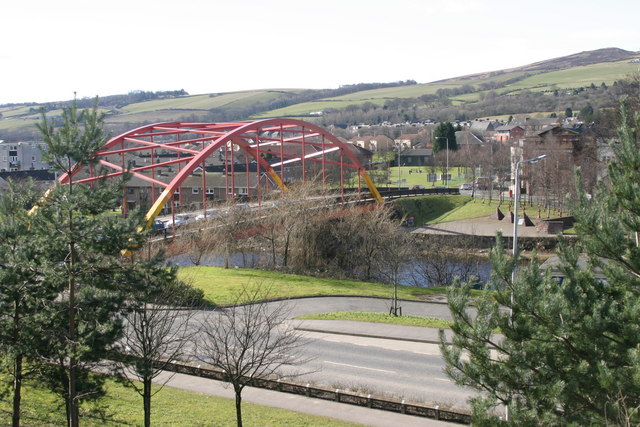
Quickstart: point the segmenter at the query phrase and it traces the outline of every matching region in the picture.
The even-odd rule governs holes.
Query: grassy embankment
[[[236,426],[235,403],[233,399],[224,398],[176,389],[171,387],[166,387],[152,398],[152,426]],[[142,426],[144,417],[141,398],[133,389],[125,387],[112,379],[106,379],[107,395],[97,401],[83,404],[81,410],[81,425],[86,426]],[[22,424],[26,426],[55,426],[66,425],[64,405],[59,396],[27,380],[23,389],[22,412]],[[247,426],[353,426],[358,425],[328,418],[311,415],[243,402],[243,421]],[[11,399],[1,399],[0,404],[0,425],[11,425]],[[3,383],[9,380],[5,377],[0,377]]]
[[[423,225],[465,220],[486,217],[494,213],[498,206],[506,216],[511,206],[509,200],[502,201],[495,199],[472,198],[471,196],[449,195],[405,198],[397,200],[396,205],[401,212],[414,217],[414,224]],[[538,212],[538,206],[525,206],[521,204],[519,213],[526,212],[533,218],[537,218]],[[559,211],[552,211],[548,214],[552,217],[560,215]],[[541,217],[547,217],[547,211],[541,210]]]
[[[212,304],[221,305],[227,305],[234,302],[234,295],[242,285],[261,284],[270,287],[272,299],[318,296],[361,296],[390,297],[391,287],[386,284],[314,277],[268,271],[247,269],[226,269],[219,267],[184,267],[179,269],[179,278],[204,291],[206,300]],[[399,286],[399,297],[403,299],[419,300],[427,295],[440,294],[444,293],[445,289],[441,287],[423,288],[425,287]]]
[[[384,313],[360,312],[331,312],[327,313],[321,313],[304,315],[296,318],[301,319],[330,320],[339,320],[358,321],[391,324],[409,326],[416,326],[443,329],[450,328],[451,322],[435,318],[408,315],[400,316],[394,316]]]

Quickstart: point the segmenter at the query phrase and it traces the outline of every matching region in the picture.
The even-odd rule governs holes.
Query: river
[[[399,274],[399,283],[403,285],[424,287],[435,286],[445,286],[453,284],[456,277],[467,281],[474,275],[476,282],[484,283],[489,280],[492,268],[491,264],[487,259],[479,258],[459,258],[451,257],[436,259],[425,258],[414,260],[403,265]],[[235,253],[231,255],[229,262],[231,268],[261,268],[268,264],[271,260],[270,256],[259,253],[247,252],[245,253]],[[224,256],[218,255],[204,255],[200,261],[201,266],[224,266]],[[168,264],[179,266],[194,266],[193,262],[188,255],[176,255],[167,260]],[[380,276],[379,281],[384,282],[384,278]]]

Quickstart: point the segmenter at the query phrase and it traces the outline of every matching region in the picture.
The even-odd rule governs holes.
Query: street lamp
[[[445,175],[446,185],[448,188],[448,163],[449,165],[448,158],[449,146],[448,137],[435,137],[436,141],[438,139],[445,139],[446,141],[446,170]]]
[[[398,190],[400,190],[401,180],[401,150],[402,144],[400,141],[398,144],[398,165],[397,163],[398,169]]]
[[[514,209],[513,245],[512,252],[512,256],[515,258],[517,251],[518,216],[518,210],[520,186],[520,168],[523,163],[535,163],[547,157],[546,153],[534,158],[525,160],[521,160],[517,162],[515,168]],[[510,299],[510,309],[509,311],[511,324],[513,322],[513,315],[514,295],[512,289]],[[511,276],[512,287],[515,281],[517,272],[514,265]],[[508,422],[509,417],[509,408],[507,404],[505,411],[505,417]]]
[[[512,256],[515,257],[517,252],[517,244],[518,222],[518,208],[519,204],[520,182],[520,168],[522,164],[527,163],[536,163],[541,160],[547,157],[546,153],[534,158],[526,160],[521,160],[516,163],[515,170],[514,207],[514,215],[513,238]],[[512,272],[512,284],[515,280],[516,276],[516,269],[514,268]],[[513,306],[513,291],[511,294],[511,306]],[[511,307],[510,311],[512,315],[513,308]]]

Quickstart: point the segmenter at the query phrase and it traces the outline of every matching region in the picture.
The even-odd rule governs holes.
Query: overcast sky
[[[588,50],[611,47],[640,51],[640,2],[636,0],[529,1],[519,0],[116,0],[102,1],[76,0],[31,0],[5,2],[2,6],[2,41],[0,45],[0,103],[33,101],[38,102],[72,99],[74,90],[79,98],[126,93],[135,90],[157,91],[183,89],[192,94],[268,88],[335,88],[341,85],[365,82],[388,82],[411,79],[421,83],[478,72],[508,68]]]

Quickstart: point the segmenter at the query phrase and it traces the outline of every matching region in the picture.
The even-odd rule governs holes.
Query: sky
[[[480,72],[509,68],[584,51],[610,47],[640,52],[640,2],[635,0],[530,1],[525,0],[179,0],[32,0],[5,2],[2,6],[2,41],[0,45],[0,103],[42,102],[72,99],[75,91],[78,98],[122,94],[137,90],[156,91],[184,89],[191,94],[214,93],[258,89],[293,88],[332,88],[355,83],[388,82],[411,79],[423,83]]]

